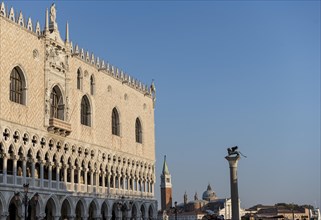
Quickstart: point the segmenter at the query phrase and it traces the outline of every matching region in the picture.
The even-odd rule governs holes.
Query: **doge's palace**
[[[83,49],[69,39],[68,22],[66,25],[64,41],[61,37],[56,19],[56,5],[52,4],[45,12],[45,23],[42,29],[39,22],[35,22],[1,3],[0,12],[0,177],[0,220],[35,219],[109,219],[157,219],[157,202],[154,196],[155,176],[155,153],[154,110],[156,90],[154,84],[147,86],[114,66]]]

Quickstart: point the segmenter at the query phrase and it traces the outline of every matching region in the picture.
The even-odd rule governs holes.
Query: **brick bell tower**
[[[169,172],[168,167],[166,161],[166,156],[165,154],[164,159],[163,168],[161,176],[161,186],[160,184],[161,192],[161,211],[167,210],[171,208],[172,206],[172,191],[171,176]]]

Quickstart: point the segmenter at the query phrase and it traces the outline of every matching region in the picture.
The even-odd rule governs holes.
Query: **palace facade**
[[[1,132],[0,143],[0,219],[122,219],[157,219],[157,202],[154,196],[155,174],[155,152],[154,119],[155,85],[147,86],[115,67],[73,44],[69,39],[69,29],[66,23],[65,40],[61,39],[56,18],[56,7],[54,3],[46,12],[44,29],[40,28],[39,22],[33,23],[31,19],[24,18],[21,11],[18,15],[12,7],[9,11],[3,2],[0,8],[0,128]],[[25,183],[30,184],[28,193],[23,192]]]

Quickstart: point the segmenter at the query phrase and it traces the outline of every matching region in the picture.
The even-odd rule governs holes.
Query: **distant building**
[[[172,207],[172,190],[171,177],[166,161],[166,155],[164,158],[163,168],[161,176],[161,186],[160,184],[161,192],[161,211],[168,210]]]
[[[286,220],[290,219],[293,220],[306,220],[315,218],[310,214],[310,209],[306,208],[306,207],[290,204],[277,204],[272,206],[260,205],[260,204],[247,209],[246,210],[246,214],[241,218],[245,220],[247,219],[252,220],[276,219]]]
[[[231,198],[218,198],[216,194],[212,189],[211,185],[208,184],[207,188],[202,195],[202,199],[199,199],[196,192],[194,196],[194,200],[188,202],[188,197],[186,191],[183,197],[183,203],[179,203],[172,207],[172,191],[171,176],[169,172],[165,157],[164,161],[163,170],[161,177],[161,212],[158,219],[164,219],[164,210],[166,211],[166,215],[168,215],[169,220],[198,220],[202,219],[204,220],[210,218],[209,216],[217,216],[224,217],[224,219],[232,219],[232,213]],[[244,215],[244,210],[240,209],[240,216]]]

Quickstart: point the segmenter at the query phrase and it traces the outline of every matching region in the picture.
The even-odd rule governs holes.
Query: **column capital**
[[[230,167],[237,167],[238,162],[240,159],[240,155],[236,155],[238,156],[226,156],[225,159],[228,160]]]
[[[1,218],[5,217],[5,218],[9,216],[9,212],[4,212],[0,214],[0,217],[3,217]]]

